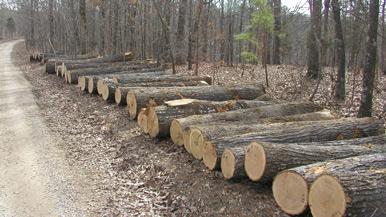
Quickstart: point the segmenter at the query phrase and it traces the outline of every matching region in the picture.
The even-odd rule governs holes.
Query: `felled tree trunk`
[[[308,202],[310,203],[313,216],[365,216],[368,214],[374,214],[374,216],[382,216],[382,212],[386,199],[386,178],[385,180],[386,156],[385,152],[380,154],[366,155],[322,162],[294,168],[284,171],[277,176],[273,183],[273,192],[276,199],[285,212],[299,213],[303,212],[308,206]],[[297,198],[303,194],[303,198],[299,201],[289,201]],[[291,185],[293,190],[287,193],[284,189],[288,189]],[[310,193],[308,189],[311,183]],[[292,197],[291,193],[296,193]]]
[[[129,90],[132,90],[132,87],[178,87],[199,86],[206,86],[210,85],[207,82],[203,81],[180,81],[176,82],[148,82],[130,83],[124,84],[115,90],[115,101],[117,105],[126,105],[126,97]]]
[[[155,107],[149,108],[148,115],[148,124],[149,132],[151,137],[165,137],[171,135],[172,139],[176,140],[177,135],[173,132],[173,128],[171,128],[171,124],[174,119],[179,118],[185,117],[198,114],[205,114],[218,112],[222,112],[241,109],[246,108],[250,108],[273,104],[273,102],[262,101],[258,100],[243,100],[215,101],[210,101],[190,99],[184,99],[178,100],[170,101],[171,105],[159,106]],[[177,105],[172,105],[173,103]]]
[[[171,126],[172,135],[174,134],[177,136],[172,136],[173,141],[177,144],[181,145],[183,144],[187,144],[186,140],[189,133],[187,130],[189,126],[195,125],[208,124],[215,122],[219,122],[249,120],[254,120],[254,123],[262,119],[266,118],[308,113],[313,112],[320,111],[324,109],[319,106],[312,103],[294,102],[296,103],[285,103],[270,105],[263,106],[259,107],[227,112],[223,113],[217,113],[202,115],[197,115],[189,116],[185,118],[181,118],[173,120]]]
[[[140,77],[136,78],[129,75],[117,75],[113,77],[116,83],[125,84],[133,83],[146,82],[178,82],[199,81],[204,81],[209,84],[212,84],[212,78],[208,76],[184,76],[168,74],[164,73],[166,74],[154,75],[156,76]]]
[[[228,136],[230,137],[221,137],[205,142],[204,153],[211,153],[207,155],[213,160],[208,161],[213,165],[218,165],[218,157],[221,156],[223,149],[228,148],[249,145],[251,142],[260,141],[282,143],[293,143],[297,142],[301,143],[308,142],[324,142],[336,140],[341,138],[348,139],[362,137],[382,135],[385,131],[382,121],[377,120],[370,118],[365,118],[361,119],[344,119],[325,121],[316,121],[312,124],[300,126],[288,126],[284,129],[273,129],[262,132],[252,133],[240,135],[236,137]]]
[[[234,99],[254,99],[264,94],[265,93],[265,89],[263,85],[259,84],[254,86],[226,87],[215,87],[211,86],[205,87],[186,87],[164,88],[152,88],[138,89],[134,91],[129,91],[127,95],[127,102],[129,113],[130,119],[134,120],[137,116],[139,109],[147,107],[148,105],[155,106],[163,104],[166,101],[174,100],[184,98],[192,98],[204,100],[222,101]]]

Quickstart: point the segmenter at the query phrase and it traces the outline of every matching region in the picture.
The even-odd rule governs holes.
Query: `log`
[[[130,83],[149,82],[179,82],[200,81],[204,81],[209,84],[211,85],[212,83],[212,78],[209,76],[193,76],[183,75],[163,74],[165,75],[154,76],[147,78],[139,78],[135,79],[129,75],[117,75],[113,76],[113,80],[117,83],[124,84]]]
[[[203,161],[208,168],[216,169],[221,161],[220,157],[225,149],[226,148],[246,146],[255,141],[260,141],[280,143],[313,142],[324,142],[336,140],[338,138],[343,136],[344,139],[351,139],[360,137],[375,136],[384,134],[385,130],[382,121],[371,118],[363,118],[359,119],[348,118],[344,119],[323,121],[314,121],[308,125],[296,126],[288,126],[284,129],[273,129],[261,132],[243,134],[236,137],[233,136],[216,138],[205,143],[203,152],[207,160]]]
[[[88,68],[88,67],[96,64],[109,63],[126,62],[130,61],[134,58],[133,57],[132,53],[127,53],[125,54],[108,57],[98,58],[87,59],[81,60],[66,60],[58,61],[64,64],[65,68],[65,70],[70,70],[82,68]]]
[[[126,105],[126,97],[129,90],[132,90],[132,87],[177,87],[198,86],[206,86],[210,85],[207,82],[203,81],[180,81],[176,82],[146,82],[132,83],[122,84],[123,86],[118,87],[115,92],[115,101],[117,105],[122,105],[120,106]]]
[[[231,135],[235,136],[248,133],[263,131],[272,130],[289,127],[307,125],[314,122],[309,121],[332,120],[337,118],[328,111],[322,111],[320,112],[308,113],[299,115],[287,116],[282,116],[282,118],[269,118],[260,120],[255,120],[256,122],[249,120],[241,120],[234,122],[213,122],[208,125],[194,125],[189,127],[190,135],[189,133],[188,143],[186,146],[194,157],[200,160],[204,157],[203,156],[205,142],[216,139]],[[296,120],[296,123],[291,121]]]
[[[258,123],[259,120],[266,118],[273,117],[284,116],[314,112],[323,110],[323,108],[319,106],[312,103],[295,102],[293,103],[283,103],[252,108],[221,113],[215,113],[203,115],[195,115],[184,118],[174,119],[171,125],[171,131],[175,132],[176,136],[176,140],[172,137],[173,141],[178,144],[184,144],[185,146],[189,146],[189,137],[190,133],[188,127],[194,125],[209,124],[213,122],[232,122],[246,120],[253,120]],[[186,148],[188,152],[191,150],[187,147]]]
[[[281,209],[287,213],[293,215],[298,215],[304,212],[308,208],[308,203],[309,187],[322,170],[316,171],[312,171],[308,169],[314,167],[310,166],[302,166],[297,168],[288,169],[279,173],[274,179],[272,187],[275,200]],[[375,147],[386,148],[385,143],[386,139],[384,135],[383,136],[371,137],[358,139],[337,141],[327,143],[323,143],[324,146],[329,145],[340,147],[341,145],[346,146],[359,145],[363,144],[363,146],[370,148]]]
[[[217,112],[223,112],[232,110],[236,110],[246,108],[250,108],[273,104],[272,102],[261,101],[257,100],[239,100],[219,101],[221,102],[214,101],[210,101],[190,99],[183,99],[181,100],[177,100],[166,102],[170,106],[162,106],[152,107],[148,108],[148,123],[146,124],[149,128],[148,131],[151,137],[156,138],[154,137],[162,138],[171,135],[172,139],[176,140],[176,134],[171,126],[173,119],[185,117],[192,115],[199,114],[205,114]]]
[[[127,104],[129,112],[129,118],[132,120],[136,119],[139,109],[142,108],[147,107],[147,105],[155,106],[163,104],[166,101],[179,99],[184,98],[192,98],[204,100],[221,101],[229,100],[234,99],[254,99],[264,94],[266,90],[262,84],[258,84],[254,86],[228,87],[211,86],[205,87],[194,87],[152,88],[148,88],[138,89],[134,91],[129,91],[127,95]]]
[[[283,210],[290,214],[299,214],[305,211],[308,207],[308,203],[312,204],[311,211],[314,216],[320,216],[320,211],[330,216],[366,216],[365,214],[373,214],[377,208],[375,205],[379,202],[384,206],[386,191],[385,179],[386,153],[381,154],[364,155],[342,159],[321,162],[294,168],[282,172],[274,179],[273,186],[273,192],[275,199]],[[317,177],[323,177],[324,174],[329,174],[319,181],[319,184],[315,181]],[[328,188],[322,187],[327,180],[329,180]],[[378,182],[376,177],[383,179],[383,182]],[[324,206],[319,203],[323,198]],[[291,189],[291,192],[285,192],[286,189]],[[319,192],[322,188],[325,192]],[[373,215],[377,217],[383,215]],[[382,189],[380,193],[379,189]]]
[[[309,203],[311,211],[314,217],[331,216],[335,216],[339,217],[348,216],[385,216],[386,192],[386,153],[372,155],[363,155],[356,158],[348,158],[337,161],[331,162],[328,166],[322,167],[324,175],[318,177],[311,186],[309,196]],[[322,165],[314,165],[320,168]]]
[[[119,66],[107,68],[103,67],[99,68],[88,68],[85,70],[76,70],[68,71],[66,72],[67,82],[71,84],[72,83],[76,83],[76,82],[80,76],[102,75],[115,74],[122,74],[126,75],[127,74],[140,73],[161,72],[158,74],[164,74],[167,72],[163,72],[162,69],[158,68],[153,68],[147,65],[122,65],[124,66]]]

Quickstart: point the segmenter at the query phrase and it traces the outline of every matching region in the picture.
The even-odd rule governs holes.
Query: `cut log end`
[[[94,93],[96,88],[94,86],[94,78],[92,77],[90,77],[88,81],[88,91],[91,95],[92,94]]]
[[[115,101],[117,105],[121,105],[122,99],[122,93],[120,88],[118,87],[115,92],[114,97],[115,95]]]
[[[67,83],[72,84],[74,81],[73,80],[71,71],[70,71],[66,73],[67,77]]]
[[[154,107],[149,107],[147,110],[147,123],[148,131],[149,135],[153,138],[157,137],[159,134],[159,120]]]
[[[203,157],[203,136],[200,130],[196,129],[191,129],[190,134],[190,139],[189,137],[191,153],[196,159],[201,160]]]
[[[222,155],[221,162],[221,170],[223,175],[225,179],[230,179],[234,176],[236,164],[236,158],[232,151],[225,149]]]
[[[84,76],[82,76],[78,78],[78,84],[81,90],[82,91],[86,91],[86,80]]]
[[[103,84],[102,87],[102,96],[103,100],[107,101],[108,99],[109,101],[109,93],[110,91],[107,85],[105,84]]]
[[[217,168],[218,162],[217,163],[218,158],[216,150],[216,146],[213,144],[209,142],[206,142],[204,146],[203,153],[203,161],[206,167],[210,170],[213,170]]]
[[[142,110],[138,115],[137,122],[139,126],[144,132],[145,133],[149,133],[147,117],[147,109],[142,109]]]
[[[171,123],[170,130],[170,136],[174,144],[181,146],[184,144],[183,133],[183,132],[182,128],[180,124],[177,120],[173,120]]]
[[[104,83],[102,79],[99,79],[97,83],[97,93],[100,95],[104,94],[103,93],[103,85]]]
[[[336,216],[337,217],[345,216],[345,213],[347,205],[346,195],[342,186],[336,178],[332,176],[328,175],[319,176],[311,186],[309,196],[309,203],[313,216],[318,217]]]
[[[276,176],[273,182],[272,187],[273,195],[276,202],[281,209],[285,212],[291,215],[298,215],[304,212],[308,206],[308,187],[307,183],[302,176],[292,171],[283,171]]]
[[[198,100],[192,99],[178,99],[180,100],[176,100],[166,101],[165,104],[171,107],[181,106],[183,105],[187,105],[192,103]]]
[[[245,166],[245,170],[247,175],[250,179],[254,181],[258,181],[263,177],[266,165],[266,155],[263,146],[255,142],[252,142],[248,147],[245,156],[245,163],[244,161]]]
[[[192,153],[191,149],[190,140],[190,129],[186,129],[188,130],[184,130],[183,133],[183,141],[185,150],[189,153]]]
[[[131,91],[129,91],[126,98],[127,102],[128,111],[129,115],[129,117],[131,120],[135,120],[137,116],[137,105],[135,93]]]

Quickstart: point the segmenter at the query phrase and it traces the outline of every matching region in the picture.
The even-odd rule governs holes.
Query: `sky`
[[[308,14],[309,13],[309,9],[308,0],[282,0],[282,5],[284,5],[288,7],[289,8],[293,9],[298,8],[300,12]]]

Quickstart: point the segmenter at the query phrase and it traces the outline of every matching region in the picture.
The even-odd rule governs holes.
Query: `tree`
[[[317,79],[321,77],[320,59],[320,55],[321,35],[321,8],[322,0],[310,0],[309,3],[310,3],[311,19],[311,26],[309,34],[308,43],[308,64],[307,77],[314,79]]]
[[[53,0],[49,0],[48,3],[48,14],[49,30],[49,40],[50,44],[52,45],[52,44],[54,40],[54,23],[53,6]],[[53,51],[53,49],[51,45],[51,50]]]
[[[267,51],[268,45],[267,36],[272,33],[274,25],[274,18],[271,9],[266,0],[252,0],[251,3],[253,3],[257,10],[251,14],[250,27],[247,31],[235,36],[236,40],[245,41],[258,46],[259,42],[258,36],[256,31],[259,27],[263,32],[263,36],[261,40],[262,44],[263,56],[263,64],[265,69],[265,73],[266,85],[269,86],[267,66],[266,63]],[[248,51],[244,51],[240,54],[244,60],[249,62],[253,62],[259,60],[256,54]]]
[[[360,108],[359,109],[358,117],[370,117],[372,114],[373,97],[374,81],[376,64],[377,48],[377,31],[378,27],[379,5],[379,0],[370,0],[369,11],[369,27],[367,35],[366,50],[365,62],[364,66],[363,85]]]
[[[14,19],[11,17],[10,16],[7,20],[6,26],[8,33],[10,35],[11,39],[16,31],[16,27]]]
[[[88,36],[87,26],[86,7],[86,1],[84,0],[80,0],[79,3],[80,24],[80,44],[81,54],[86,54],[87,52],[87,34]]]
[[[271,63],[276,64],[280,64],[280,44],[281,24],[281,0],[274,0],[273,3],[273,12],[275,21],[274,24],[274,28],[273,47],[273,62]]]
[[[184,56],[184,50],[185,30],[185,24],[186,10],[188,5],[188,1],[186,0],[180,0],[179,4],[178,17],[177,31],[176,42],[177,46],[176,47],[176,64],[179,65],[184,64],[185,60]]]
[[[345,46],[343,33],[340,14],[340,5],[338,0],[332,0],[332,5],[333,13],[335,24],[335,42],[337,51],[338,67],[338,72],[337,76],[335,94],[335,98],[338,100],[344,100],[345,98],[345,57]]]

